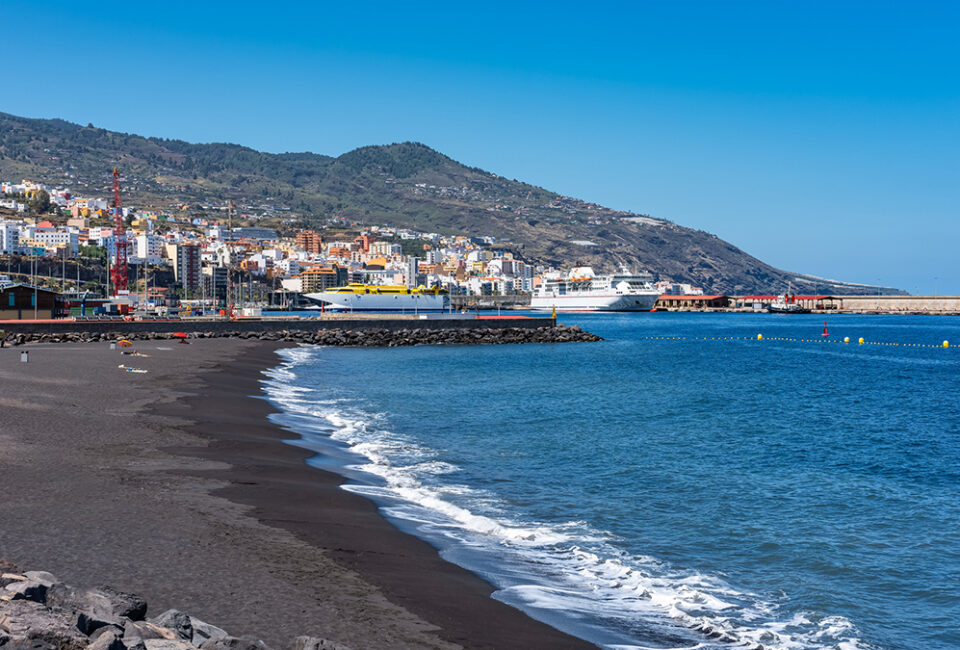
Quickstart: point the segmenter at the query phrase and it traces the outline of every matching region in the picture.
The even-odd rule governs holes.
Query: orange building
[[[318,292],[345,285],[348,278],[348,269],[335,264],[328,266],[317,266],[311,267],[301,272],[300,277],[302,281],[302,289],[304,293],[309,293]]]
[[[374,241],[372,237],[366,234],[362,234],[355,238],[354,243],[365,253],[369,253],[371,245]]]
[[[318,254],[322,252],[323,241],[320,234],[313,230],[302,230],[296,233],[295,241],[296,247],[309,253]]]

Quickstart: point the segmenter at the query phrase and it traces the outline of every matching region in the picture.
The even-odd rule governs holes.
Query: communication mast
[[[120,177],[117,167],[113,172],[114,198],[114,220],[115,254],[114,264],[111,274],[115,295],[119,295],[127,290],[127,239],[124,229],[121,202]]]

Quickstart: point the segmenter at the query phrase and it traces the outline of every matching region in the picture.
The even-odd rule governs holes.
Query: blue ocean
[[[425,346],[385,349],[302,347],[282,351],[282,363],[263,380],[268,397],[282,412],[272,417],[318,453],[310,462],[349,477],[345,489],[371,497],[397,526],[433,542],[445,558],[475,571],[497,587],[495,597],[559,628],[607,648],[960,649],[960,348],[942,348],[942,340],[960,344],[960,318],[914,316],[827,316],[828,337],[823,337],[824,316],[647,313],[561,315],[561,322],[578,325],[607,339],[600,343],[488,346]]]

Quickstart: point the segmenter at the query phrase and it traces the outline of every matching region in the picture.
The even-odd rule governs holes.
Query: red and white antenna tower
[[[116,247],[114,265],[111,271],[111,280],[116,294],[127,290],[127,239],[124,229],[121,203],[120,176],[117,168],[113,170],[114,198],[114,232]]]

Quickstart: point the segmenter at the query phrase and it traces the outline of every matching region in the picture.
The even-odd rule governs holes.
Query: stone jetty
[[[24,571],[9,562],[0,560],[0,650],[271,650],[263,641],[250,637],[234,637],[224,630],[177,610],[169,610],[151,618],[147,618],[148,604],[142,597],[105,586],[89,589],[82,589],[65,584],[46,571]],[[302,636],[295,639],[292,650],[351,650],[345,646],[322,638]]]
[[[515,327],[472,329],[438,329],[416,328],[390,329],[326,329],[314,330],[292,329],[259,332],[236,330],[215,330],[178,333],[172,332],[115,331],[95,332],[86,331],[59,333],[26,333],[7,332],[3,339],[3,344],[16,346],[30,343],[93,342],[108,342],[122,339],[135,340],[146,340],[224,338],[256,339],[265,341],[286,342],[333,346],[390,347],[417,345],[476,345],[542,343],[595,342],[603,339],[576,326],[557,325],[532,329]]]

